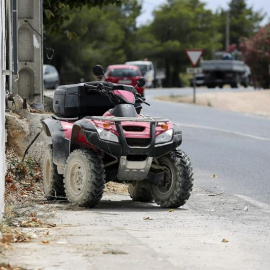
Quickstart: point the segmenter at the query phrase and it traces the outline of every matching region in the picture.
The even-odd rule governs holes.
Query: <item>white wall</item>
[[[0,6],[0,220],[2,217],[4,206],[4,198],[5,176],[5,76],[2,75],[2,71],[5,70],[6,65],[5,64],[5,60],[6,56],[5,51],[5,0],[0,0],[1,5]]]

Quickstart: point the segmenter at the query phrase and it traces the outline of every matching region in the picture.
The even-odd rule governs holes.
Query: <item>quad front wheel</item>
[[[43,174],[43,185],[45,197],[49,200],[65,198],[65,194],[63,184],[63,175],[58,174],[56,165],[53,162],[52,145],[48,145],[44,155],[43,166],[42,170]]]
[[[66,162],[64,178],[64,182],[65,190],[68,200],[72,203],[76,205],[87,207],[94,207],[100,200],[102,198],[105,181],[103,164],[101,159],[95,152],[79,149],[73,151],[69,156]]]
[[[184,205],[190,196],[191,191],[193,186],[193,169],[189,158],[184,152],[180,151],[173,151],[168,154],[158,159],[159,165],[163,167],[164,171],[164,182],[162,186],[151,185],[152,194],[156,203],[162,207],[167,208],[176,208]]]

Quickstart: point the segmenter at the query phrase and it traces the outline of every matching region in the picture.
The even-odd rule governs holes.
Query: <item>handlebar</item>
[[[101,95],[104,90],[111,91],[112,91],[112,87],[108,86],[106,86],[102,83],[99,83],[99,84],[95,86],[96,85],[92,85],[85,83],[84,85],[88,87],[90,90],[91,88],[91,92],[94,93],[101,93]]]
[[[113,87],[108,85],[108,86],[102,83],[98,83],[96,86],[85,83],[84,85],[91,90],[91,93],[98,93],[96,94],[107,95],[110,99],[112,94],[113,96]],[[135,89],[131,90],[135,97],[135,100],[139,100],[138,101],[147,105],[150,106],[150,104],[146,102],[145,103],[145,98],[140,95]]]
[[[145,101],[145,97],[143,97],[138,93],[137,92],[135,96],[136,98],[136,99],[140,101],[140,102],[145,104],[149,106],[150,106],[150,104],[146,102]]]

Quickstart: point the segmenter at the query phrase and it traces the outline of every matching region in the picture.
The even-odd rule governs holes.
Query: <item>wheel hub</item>
[[[85,179],[84,174],[85,176],[85,173],[83,167],[79,164],[74,164],[74,165],[71,169],[70,178],[70,182],[72,190],[75,193],[73,194],[77,194],[81,193],[84,185]]]
[[[173,182],[172,173],[171,169],[167,166],[165,166],[164,175],[164,180],[163,185],[158,187],[159,191],[163,193],[165,193],[169,191],[171,187]]]

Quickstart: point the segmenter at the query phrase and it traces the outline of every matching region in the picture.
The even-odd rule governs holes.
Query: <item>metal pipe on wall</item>
[[[5,17],[6,25],[6,51],[7,59],[6,61],[7,69],[10,73],[8,77],[6,78],[8,83],[7,82],[7,86],[6,90],[10,93],[13,93],[12,89],[12,85],[13,79],[12,81],[13,69],[13,48],[12,29],[12,17],[13,19],[12,12],[13,14],[12,7],[12,0],[7,0],[5,1],[6,5],[6,10],[5,14],[6,18]]]
[[[12,12],[13,24],[13,69],[13,75],[17,75],[18,73],[18,40],[17,23],[18,16],[17,11],[17,0],[13,0]]]

